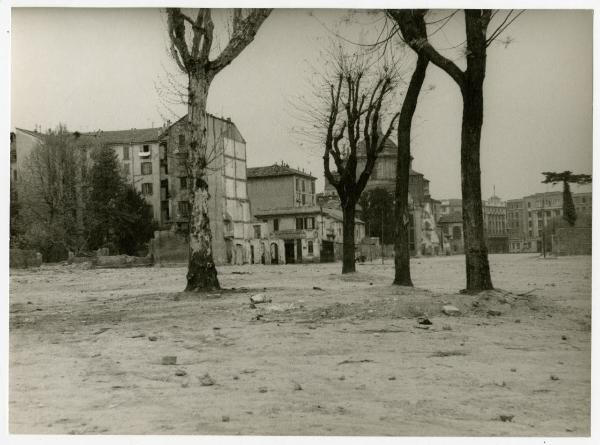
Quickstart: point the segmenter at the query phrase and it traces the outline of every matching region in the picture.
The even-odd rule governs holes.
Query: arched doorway
[[[278,251],[278,247],[277,243],[272,243],[271,246],[270,250],[271,256],[271,264],[278,264],[278,257],[279,259]]]

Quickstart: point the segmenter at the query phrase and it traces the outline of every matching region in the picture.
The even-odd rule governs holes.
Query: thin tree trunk
[[[188,129],[190,137],[190,145],[188,155],[189,168],[193,182],[190,203],[191,211],[189,225],[189,255],[186,291],[201,291],[219,289],[220,287],[213,258],[212,247],[212,236],[208,211],[208,202],[210,198],[207,179],[207,148],[206,105],[210,81],[205,76],[189,74],[188,107]]]
[[[347,205],[343,207],[343,261],[342,274],[356,272],[355,261],[355,239],[354,235],[355,227],[355,202],[345,204]]]
[[[483,120],[483,76],[477,76],[475,81],[468,79],[465,86],[462,90],[463,102],[463,110],[461,144],[461,164],[464,246],[466,261],[467,292],[474,293],[485,290],[493,289],[484,235],[481,190],[480,150],[481,132]],[[483,73],[486,67],[483,63]]]
[[[407,286],[413,286],[410,270],[409,225],[409,214],[408,203],[411,148],[411,132],[412,120],[415,112],[419,94],[423,84],[429,60],[423,55],[419,55],[407,90],[399,117],[395,191],[394,252],[395,275],[393,284]]]

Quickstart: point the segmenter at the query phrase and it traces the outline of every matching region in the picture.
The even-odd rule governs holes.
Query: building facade
[[[509,200],[507,204],[507,215],[509,238],[509,251],[513,253],[527,252],[532,253],[541,252],[544,235],[544,230],[552,220],[563,216],[563,191],[553,191],[544,193],[538,193],[517,199]],[[587,193],[573,193],[573,200],[578,218],[586,217],[591,218],[592,212],[592,192]]]
[[[336,257],[336,245],[343,243],[342,212],[333,208],[316,205],[315,178],[310,174],[282,163],[264,167],[248,168],[248,189],[253,217],[267,224],[268,231],[275,237],[284,241],[283,257],[286,263],[293,263],[331,261]],[[355,221],[355,241],[360,241],[365,235],[364,224],[358,217]]]
[[[429,190],[429,180],[425,178],[423,174],[413,170],[411,165],[409,169],[409,247],[412,255],[416,256],[437,254],[441,252],[439,232],[435,215],[439,212],[438,201],[432,199]],[[384,148],[377,158],[371,175],[365,187],[365,191],[377,188],[383,188],[391,193],[395,193],[396,175],[397,145],[391,140],[387,139],[384,144]],[[361,141],[357,148],[357,172],[361,172],[365,167],[367,159],[364,142]],[[337,192],[325,177],[324,197],[336,196]]]

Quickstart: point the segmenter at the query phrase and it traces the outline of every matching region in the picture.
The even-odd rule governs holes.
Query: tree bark
[[[463,107],[461,145],[461,177],[464,245],[466,265],[466,291],[470,293],[493,289],[484,234],[481,189],[480,151],[481,131],[483,120],[483,76],[481,70],[485,73],[485,60],[475,69],[481,72],[471,77],[468,72],[462,93],[463,99]]]
[[[351,273],[356,272],[355,261],[355,239],[354,235],[355,225],[355,210],[356,202],[348,202],[343,208],[343,261],[342,274]]]
[[[210,197],[208,189],[207,170],[207,127],[206,106],[209,87],[212,79],[204,73],[200,74],[191,73],[189,77],[188,92],[188,133],[190,137],[190,145],[188,153],[189,170],[191,175],[192,185],[190,197],[189,242],[189,254],[186,291],[202,291],[219,289],[220,287],[214,262],[212,248],[212,236],[208,211],[208,204]]]
[[[413,286],[410,270],[409,224],[409,214],[408,203],[410,168],[411,152],[411,134],[412,120],[415,112],[419,94],[423,84],[429,60],[425,55],[419,54],[417,60],[416,65],[407,90],[399,117],[395,189],[394,254],[395,275],[393,285]]]

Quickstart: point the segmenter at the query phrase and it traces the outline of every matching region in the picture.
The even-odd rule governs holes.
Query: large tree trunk
[[[356,202],[349,202],[343,208],[343,261],[342,274],[356,272],[355,261],[355,210]]]
[[[410,271],[409,225],[409,214],[408,203],[410,168],[411,152],[411,134],[412,120],[415,112],[419,94],[423,84],[428,63],[428,59],[423,55],[419,55],[404,100],[400,114],[398,130],[398,144],[396,170],[395,201],[394,242],[394,255],[395,275],[393,284],[407,286],[413,286]]]
[[[486,245],[484,236],[481,189],[480,151],[481,131],[483,120],[483,75],[468,77],[465,86],[462,90],[463,102],[463,110],[461,144],[461,164],[464,246],[466,261],[467,292],[474,293],[484,290],[493,289],[490,272]],[[483,60],[481,68],[485,74],[485,60]]]
[[[190,204],[191,210],[189,224],[189,255],[186,291],[199,291],[212,290],[220,288],[212,252],[212,236],[208,211],[208,202],[210,198],[207,177],[207,130],[206,105],[210,81],[207,76],[190,74],[188,90],[188,130],[190,138],[190,143],[188,155],[189,169],[191,175],[192,185],[190,197]]]

